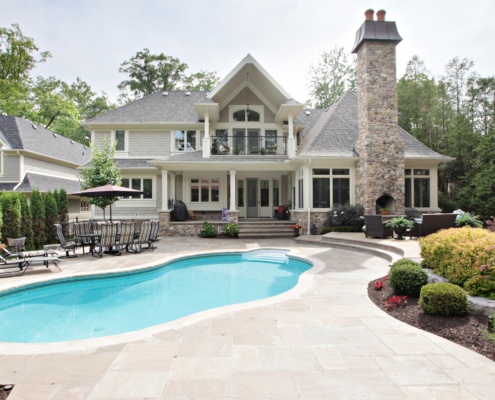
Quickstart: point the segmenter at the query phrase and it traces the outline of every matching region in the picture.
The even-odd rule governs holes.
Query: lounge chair
[[[62,226],[59,224],[53,224],[56,226],[56,230],[58,238],[60,243],[60,247],[66,252],[66,257],[68,258],[72,258],[69,255],[69,251],[71,251],[75,254],[72,257],[73,258],[78,256],[75,253],[76,247],[77,249],[77,245],[75,242],[71,241],[66,241],[62,230]]]
[[[17,253],[19,251],[26,251],[25,244],[26,237],[22,237],[20,238],[7,238],[7,242],[8,248],[11,252]]]
[[[52,263],[61,271],[59,264],[60,260],[55,256],[28,257],[28,258],[5,259],[5,258],[0,256],[0,277],[19,276],[24,274],[28,268],[36,264],[41,263],[48,268],[50,263]]]

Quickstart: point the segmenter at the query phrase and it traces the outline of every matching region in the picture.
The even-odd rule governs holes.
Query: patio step
[[[291,227],[295,222],[269,219],[259,220],[252,220],[240,221],[238,222],[239,230],[239,238],[244,239],[258,239],[281,238],[294,238],[294,233]]]

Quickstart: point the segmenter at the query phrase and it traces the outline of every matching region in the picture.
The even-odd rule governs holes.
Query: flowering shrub
[[[223,228],[223,232],[224,232],[226,236],[233,237],[237,237],[239,233],[239,228],[237,224],[233,222],[228,222],[230,223],[225,224]]]
[[[495,245],[495,233],[486,230],[469,227],[453,228],[440,231],[420,239],[421,255],[423,259],[423,265],[433,269],[437,273],[446,277],[452,283],[462,286],[469,279],[480,274],[479,267],[487,263],[489,255],[485,250],[487,247]]]
[[[465,282],[464,287],[468,292],[470,294],[476,296],[481,296],[495,300],[495,246],[490,246],[485,249],[485,251],[480,254],[473,267],[479,271],[479,275],[474,276]]]
[[[384,304],[384,307],[388,309],[393,309],[398,307],[407,305],[407,296],[393,296],[387,300]]]
[[[203,224],[201,230],[200,228],[199,236],[202,238],[212,238],[217,236],[218,234],[217,230],[211,224],[206,221]]]
[[[339,226],[348,226],[359,227],[358,232],[364,224],[364,219],[360,218],[364,215],[364,207],[361,205],[339,205],[332,208],[327,214],[327,219],[324,225],[332,227]]]

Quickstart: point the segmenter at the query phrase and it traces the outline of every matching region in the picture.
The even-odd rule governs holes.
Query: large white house
[[[291,218],[307,227],[307,217],[320,226],[328,210],[338,204],[364,204],[367,213],[374,212],[377,206],[388,207],[401,214],[405,207],[412,207],[424,212],[438,211],[437,174],[439,164],[450,160],[425,146],[397,125],[397,104],[395,66],[395,47],[401,40],[394,22],[384,21],[384,15],[376,21],[369,17],[357,32],[354,50],[358,57],[358,96],[348,92],[326,110],[309,110],[292,98],[260,64],[249,54],[210,92],[164,91],[155,93],[90,120],[84,124],[92,133],[92,141],[100,146],[106,138],[111,143],[117,142],[115,158],[123,177],[123,185],[144,191],[142,196],[120,200],[113,207],[114,218],[159,218],[163,228],[170,220],[170,212],[175,201],[181,200],[202,219],[219,219],[223,208],[227,209],[231,220],[274,217],[274,210],[279,206],[286,206],[292,211]]]

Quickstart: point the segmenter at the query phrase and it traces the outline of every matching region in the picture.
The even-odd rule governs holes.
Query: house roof
[[[208,92],[204,91],[160,91],[149,95],[123,106],[84,122],[89,126],[93,124],[106,124],[110,123],[115,124],[144,123],[148,124],[159,123],[198,123],[199,119],[195,108],[195,104],[214,104],[214,102],[206,97]]]
[[[79,165],[85,164],[90,158],[91,154],[91,149],[80,143],[55,133],[45,128],[18,117],[10,116],[0,116],[0,138],[10,149],[17,150],[25,150],[59,160]]]
[[[23,180],[15,189],[15,191],[22,192],[32,192],[33,189],[37,189],[43,193],[57,189],[58,190],[63,188],[67,193],[76,192],[80,190],[80,185],[79,181],[75,180],[71,180],[62,178],[43,175],[32,173],[26,173]]]
[[[350,92],[346,92],[331,106],[320,114],[317,120],[307,127],[302,133],[302,139],[298,154],[299,156],[310,157],[359,157],[354,148],[359,133],[358,126],[357,96]],[[404,143],[405,149],[405,158],[428,158],[447,161],[452,159],[432,150],[401,128],[398,127],[400,135]],[[304,118],[305,113],[301,113],[298,118]]]

